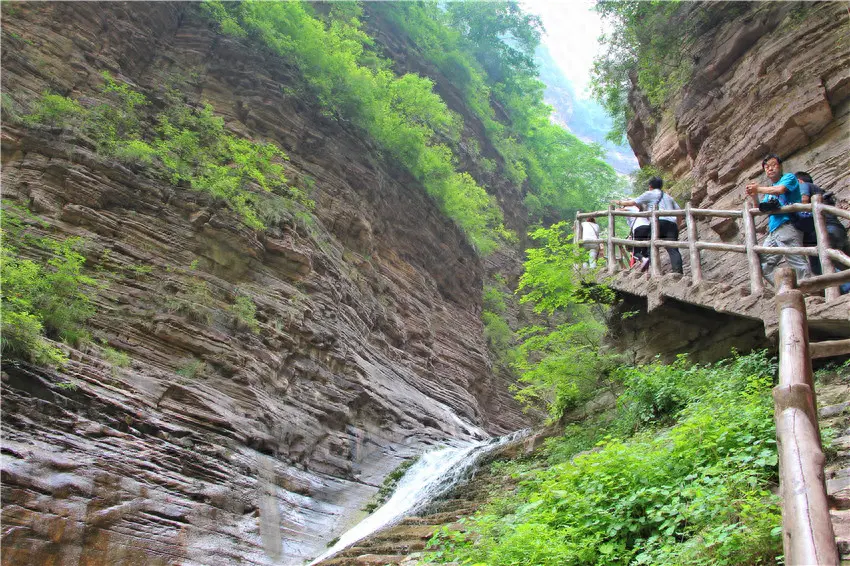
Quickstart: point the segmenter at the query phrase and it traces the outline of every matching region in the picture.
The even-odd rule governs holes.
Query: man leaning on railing
[[[770,154],[761,162],[764,172],[773,185],[761,186],[757,183],[747,183],[746,194],[750,196],[754,205],[763,211],[775,210],[783,206],[801,202],[801,195],[798,181],[792,173],[783,174],[781,160],[776,154]],[[768,234],[763,244],[766,247],[800,247],[802,243],[802,233],[793,225],[791,214],[774,214],[769,216],[768,225]],[[803,255],[787,255],[785,260],[795,269],[798,281],[810,276],[809,263]],[[773,273],[783,256],[778,254],[761,254],[761,266],[764,277],[774,284]],[[764,195],[759,203],[758,199],[759,194]]]

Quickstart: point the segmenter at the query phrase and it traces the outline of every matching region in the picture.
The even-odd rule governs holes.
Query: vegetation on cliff
[[[623,143],[627,122],[631,115],[629,96],[633,90],[637,89],[656,110],[686,85],[692,76],[694,67],[693,47],[698,36],[748,8],[747,3],[726,3],[722,5],[702,2],[623,0],[613,1],[599,0],[595,7],[609,26],[602,39],[604,50],[595,60],[591,87],[594,95],[614,119],[614,126],[608,137],[612,142]]]
[[[405,33],[422,56],[432,63],[462,92],[466,105],[483,125],[487,140],[498,152],[505,164],[505,174],[517,185],[525,185],[524,200],[533,220],[555,221],[572,216],[577,209],[595,209],[620,188],[621,184],[612,168],[603,162],[604,152],[599,146],[586,144],[550,120],[552,109],[543,102],[544,87],[533,57],[544,29],[539,18],[524,13],[516,2],[457,2],[447,4],[444,9],[434,2],[387,2],[373,4],[370,9],[386,18]]]
[[[27,230],[27,224],[43,224],[25,208],[3,201],[0,255],[0,279],[2,283],[2,323],[0,327],[0,343],[3,355],[22,358],[42,365],[59,365],[67,360],[66,354],[49,339],[58,340],[74,345],[88,339],[83,323],[95,313],[90,295],[97,284],[94,279],[83,274],[82,269],[85,259],[78,251],[82,243],[79,238],[58,239],[34,235]],[[45,257],[44,261],[23,258],[19,252],[21,247],[30,247],[37,256]]]
[[[208,194],[231,208],[247,226],[258,230],[281,220],[281,215],[309,216],[312,203],[299,188],[288,185],[282,164],[288,157],[275,144],[255,142],[230,134],[209,103],[199,108],[185,104],[179,92],[168,88],[157,112],[147,97],[104,71],[101,98],[84,102],[47,92],[32,102],[29,113],[5,116],[7,120],[31,128],[62,132],[86,141],[102,158],[115,160],[141,173]],[[85,323],[93,314],[92,295],[101,283],[84,272],[85,258],[80,252],[82,242],[77,238],[57,239],[30,231],[27,225],[48,228],[25,207],[4,202],[2,221],[2,350],[4,355],[23,358],[44,365],[60,365],[68,358],[52,339],[80,347],[90,339]],[[238,297],[232,309],[235,321],[256,332],[255,305],[248,297]],[[196,305],[187,314],[199,316]],[[201,317],[209,324],[207,311]]]
[[[282,164],[287,158],[283,151],[274,144],[257,142],[238,137],[226,131],[223,120],[216,116],[211,104],[195,107],[185,104],[179,92],[171,89],[166,91],[164,111],[156,112],[147,110],[150,104],[146,96],[104,72],[103,100],[85,107],[74,99],[47,92],[33,103],[31,112],[21,117],[21,123],[30,126],[46,126],[74,132],[91,140],[101,155],[115,158],[121,162],[177,185],[184,185],[222,200],[239,215],[247,226],[261,231],[275,209],[306,210],[313,205],[299,188],[287,184]]]
[[[466,533],[445,530],[433,538],[431,560],[495,566],[522,564],[546,565],[671,564],[717,565],[774,564],[781,553],[779,499],[773,492],[778,480],[770,388],[775,368],[762,352],[710,366],[691,366],[683,359],[675,364],[620,369],[617,376],[626,389],[619,399],[616,411],[591,424],[567,426],[564,436],[550,441],[541,457],[509,464],[505,471],[520,480],[517,492],[499,496],[465,525]]]
[[[447,109],[441,98],[432,92],[433,82],[411,73],[398,77],[389,68],[388,62],[369,49],[374,43],[361,29],[359,4],[333,4],[327,23],[310,13],[308,5],[296,2],[258,2],[224,3],[214,0],[204,4],[207,11],[219,24],[223,33],[239,36],[249,36],[281,56],[296,62],[314,93],[327,112],[338,117],[350,120],[363,129],[408,170],[440,204],[445,214],[457,222],[480,252],[485,254],[493,250],[501,239],[512,237],[503,226],[502,213],[495,201],[468,173],[455,171],[453,151],[442,140],[458,140],[460,133],[460,118]]]
[[[358,3],[332,4],[327,14],[318,15],[309,5],[294,2],[278,3],[255,2],[225,3],[214,0],[204,4],[206,11],[218,22],[222,33],[251,38],[285,58],[296,62],[312,90],[328,113],[342,120],[350,120],[374,138],[387,153],[404,165],[465,232],[479,251],[485,255],[504,240],[513,238],[503,226],[502,213],[494,198],[468,172],[459,170],[458,148],[462,143],[474,153],[481,151],[475,139],[462,140],[463,119],[450,110],[435,91],[432,79],[409,73],[398,76],[362,27],[362,9]],[[592,207],[620,186],[615,171],[602,161],[602,149],[585,144],[548,120],[552,111],[542,100],[543,84],[538,80],[532,54],[539,40],[540,22],[522,13],[513,1],[490,4],[460,3],[443,8],[431,3],[384,3],[369,8],[393,21],[462,93],[470,110],[484,125],[488,141],[504,160],[504,172],[514,184],[526,186],[525,203],[535,219],[558,219],[582,207]],[[495,169],[492,161],[479,156],[479,166],[486,171]]]

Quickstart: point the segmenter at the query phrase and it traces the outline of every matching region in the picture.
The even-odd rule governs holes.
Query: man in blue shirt
[[[781,206],[801,202],[801,195],[798,181],[792,173],[783,174],[781,160],[778,156],[770,153],[762,162],[763,169],[767,177],[772,184],[767,186],[761,186],[756,183],[749,183],[746,187],[746,192],[752,199],[754,205],[758,207],[758,195],[763,195],[761,202],[766,202],[772,199],[777,200]],[[794,226],[790,214],[774,214],[769,216],[768,227],[768,234],[763,244],[766,247],[800,247],[802,243],[802,235]],[[799,255],[784,256],[789,265],[795,269],[798,281],[810,276],[809,264],[805,256]],[[778,254],[761,254],[762,269],[764,277],[773,284],[773,273],[783,256]]]

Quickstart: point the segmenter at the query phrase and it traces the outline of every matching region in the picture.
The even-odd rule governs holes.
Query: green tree
[[[472,177],[455,169],[456,157],[447,143],[457,142],[462,122],[433,91],[433,81],[411,74],[397,76],[370,51],[374,41],[361,29],[357,7],[333,7],[324,21],[313,13],[306,4],[295,2],[276,3],[248,1],[236,4],[214,1],[203,3],[208,14],[219,22],[223,33],[237,24],[245,35],[262,43],[280,55],[294,60],[320,102],[327,111],[341,119],[351,120],[375,139],[384,150],[406,167],[440,205],[444,213],[451,218],[465,231],[471,242],[483,255],[492,251],[502,239],[511,237],[503,226],[502,213],[495,201]]]
[[[2,327],[0,331],[2,351],[5,355],[23,358],[38,364],[61,365],[67,358],[63,351],[48,340],[60,340],[71,345],[79,345],[89,338],[84,324],[95,312],[91,296],[98,282],[82,273],[85,259],[79,252],[81,241],[77,238],[57,239],[32,235],[27,229],[24,220],[32,222],[34,218],[25,208],[3,201],[0,255],[0,278],[2,282]],[[45,262],[38,262],[23,256],[24,248],[47,257]]]

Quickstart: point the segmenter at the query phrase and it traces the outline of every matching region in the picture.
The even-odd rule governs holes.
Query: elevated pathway
[[[695,284],[691,277],[674,274],[652,277],[634,268],[613,274],[599,273],[598,281],[609,286],[618,292],[646,298],[648,311],[653,311],[671,300],[712,310],[721,313],[763,322],[766,336],[774,339],[778,331],[778,316],[773,291],[766,287],[754,295],[748,285],[733,285],[706,280]],[[819,334],[845,338],[850,336],[850,294],[828,301],[823,296],[813,295],[805,296],[809,328]]]
[[[666,301],[673,300],[741,317],[762,320],[767,336],[777,335],[779,358],[778,384],[773,390],[779,462],[783,544],[786,564],[836,566],[842,561],[839,550],[845,551],[850,537],[850,519],[847,515],[847,469],[841,462],[833,469],[826,468],[818,417],[827,418],[847,410],[845,400],[828,406],[816,404],[812,359],[850,354],[850,298],[840,295],[839,286],[850,282],[850,258],[841,250],[831,248],[826,226],[826,214],[850,220],[850,212],[822,204],[818,194],[811,204],[796,204],[768,213],[811,212],[818,241],[815,247],[764,247],[757,244],[754,217],[765,214],[745,203],[741,210],[692,209],[688,203],[685,210],[637,212],[616,211],[610,206],[607,212],[576,214],[574,244],[604,244],[607,249],[607,274],[599,277],[619,292],[646,297],[648,311],[656,309]],[[614,216],[649,217],[651,240],[640,242],[640,247],[649,247],[650,267],[648,274],[630,272],[615,252],[619,246],[635,247],[635,241],[616,238]],[[701,253],[707,250],[745,254],[749,283],[735,286],[703,280]],[[824,274],[797,281],[794,271],[786,267],[775,272],[776,293],[765,287],[759,254],[818,256]],[[742,244],[698,240],[696,221],[697,217],[717,217],[741,222]],[[685,249],[689,257],[689,276],[660,274],[660,248]],[[685,218],[685,241],[668,241],[659,239],[658,221],[661,215]],[[581,240],[580,222],[584,217],[606,216],[608,220],[608,234],[605,240]],[[840,338],[810,343],[811,330],[820,330]]]

